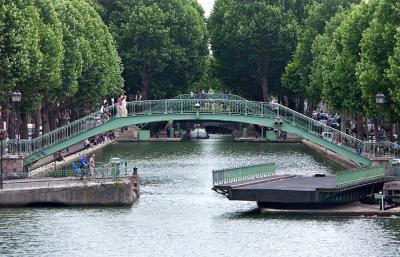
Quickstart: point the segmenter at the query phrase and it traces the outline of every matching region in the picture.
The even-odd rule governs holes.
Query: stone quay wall
[[[139,197],[139,183],[137,175],[130,178],[125,178],[119,181],[112,181],[100,183],[95,183],[91,182],[87,183],[82,182],[77,184],[58,186],[33,188],[11,189],[7,189],[0,191],[0,207],[20,207],[36,205],[87,206],[128,206],[133,204]]]

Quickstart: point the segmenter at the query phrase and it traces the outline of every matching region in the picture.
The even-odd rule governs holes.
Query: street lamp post
[[[199,113],[200,105],[198,102],[195,104],[196,114],[196,119],[199,119]]]
[[[15,133],[15,138],[16,142],[17,152],[19,155],[19,146],[20,132],[20,128],[18,115],[19,111],[19,103],[20,103],[22,98],[22,94],[19,92],[13,92],[12,95],[12,101],[14,105],[14,111]]]
[[[381,125],[382,127],[381,114],[382,108],[381,108],[384,102],[385,98],[384,94],[380,93],[377,93],[375,97],[376,98],[377,110],[377,123],[375,133],[375,138],[376,142],[382,141],[381,140]],[[378,145],[377,146],[375,149],[375,155],[381,156],[382,152],[382,147]]]
[[[377,111],[377,132],[375,136],[376,136],[376,141],[381,141],[380,140],[380,134],[382,123],[381,119],[380,115],[381,117],[380,111],[381,113],[381,106],[383,105],[385,98],[384,94],[380,93],[377,93],[375,97],[376,97]],[[378,139],[379,137],[379,140]]]

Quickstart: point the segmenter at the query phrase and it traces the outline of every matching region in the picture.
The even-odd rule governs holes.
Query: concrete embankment
[[[319,153],[323,154],[325,156],[331,160],[347,169],[355,168],[359,167],[359,165],[339,154],[331,151],[327,149],[309,141],[302,138],[301,142],[305,145]]]
[[[359,202],[354,202],[348,204],[329,208],[321,209],[281,209],[261,208],[260,211],[263,214],[271,214],[282,215],[286,214],[307,215],[335,216],[381,216],[385,217],[392,216],[400,216],[400,207],[396,207],[388,209],[382,212],[379,208],[379,205],[373,205],[363,204]]]
[[[73,206],[121,206],[132,205],[139,196],[139,185],[138,176],[134,175],[135,176],[123,178],[117,181],[103,181],[99,182],[72,180],[69,182],[60,184],[60,180],[48,180],[41,184],[42,181],[36,180],[32,182],[26,181],[26,186],[21,188],[23,181],[18,182],[18,186],[9,183],[5,185],[5,189],[0,191],[0,207],[16,207],[50,205]]]

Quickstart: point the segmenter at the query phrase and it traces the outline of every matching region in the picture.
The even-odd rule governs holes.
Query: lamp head
[[[385,98],[384,94],[380,93],[377,93],[376,96],[376,104],[379,104],[380,105],[384,103]]]
[[[22,94],[19,92],[13,92],[12,95],[12,102],[21,102]]]

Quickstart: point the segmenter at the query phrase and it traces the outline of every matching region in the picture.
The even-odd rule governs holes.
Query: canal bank
[[[41,206],[128,206],[133,204],[139,197],[139,180],[138,175],[131,175],[133,176],[121,178],[117,180],[107,179],[99,180],[80,180],[75,177],[53,178],[26,179],[7,181],[4,185],[4,189],[0,191],[0,207],[18,207]]]
[[[287,209],[265,208],[260,208],[260,213],[264,214],[285,215],[309,215],[332,216],[374,216],[385,217],[400,216],[400,206],[395,207],[386,209],[383,212],[380,208],[378,204],[366,204],[359,202],[355,202],[347,204],[333,207],[316,209]]]
[[[75,147],[78,149],[74,153],[64,156],[64,160],[58,161],[52,156],[47,157],[35,164],[36,168],[30,170],[30,176],[34,177],[39,174],[42,174],[54,170],[64,169],[68,166],[73,162],[78,161],[81,156],[85,156],[89,159],[90,155],[111,144],[115,144],[115,140],[108,140],[107,142],[101,143],[91,146],[87,148],[81,148],[79,144],[75,146],[69,147],[71,148]]]

